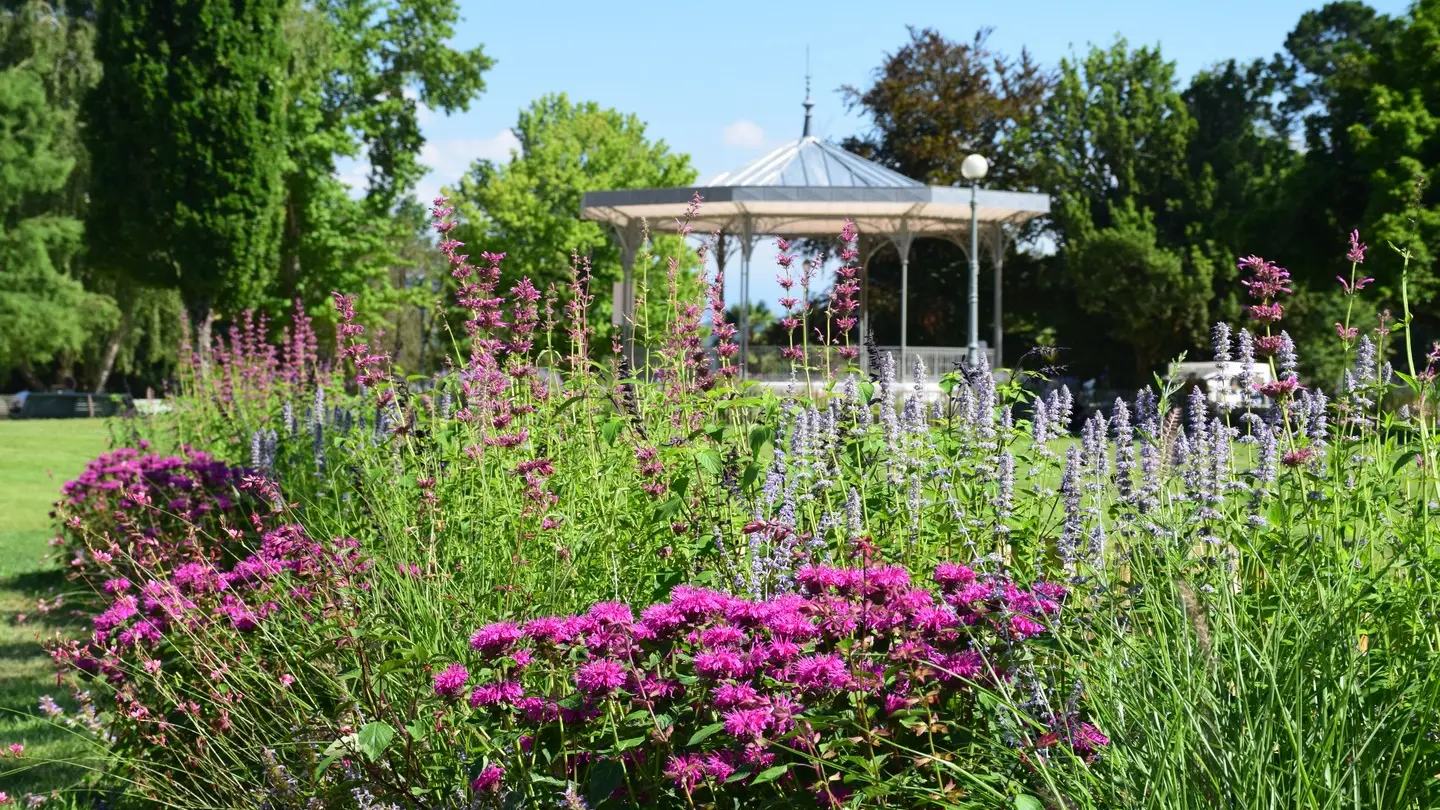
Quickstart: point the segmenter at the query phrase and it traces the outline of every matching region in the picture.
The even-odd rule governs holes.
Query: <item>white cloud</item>
[[[763,145],[765,133],[761,127],[751,121],[743,119],[738,120],[723,129],[723,140],[728,146],[747,148],[756,148]]]
[[[431,140],[423,147],[419,157],[421,163],[431,169],[417,187],[417,194],[422,201],[428,202],[438,195],[442,186],[454,184],[469,168],[474,161],[482,159],[500,162],[509,162],[512,151],[519,152],[520,142],[511,129],[505,129],[490,137]]]

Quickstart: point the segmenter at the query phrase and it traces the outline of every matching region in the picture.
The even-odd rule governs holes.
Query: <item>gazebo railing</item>
[[[897,379],[910,380],[914,362],[917,357],[922,360],[929,380],[933,382],[942,375],[957,368],[966,360],[967,352],[965,347],[908,346],[906,353],[908,359],[902,360],[899,346],[877,346],[876,350],[896,357]],[[749,378],[765,381],[783,381],[790,379],[792,362],[781,354],[785,347],[753,344],[749,346],[747,374]],[[807,357],[811,369],[826,369],[828,360],[831,369],[843,369],[850,363],[838,353],[838,348],[811,345]],[[986,353],[994,368],[993,352],[982,342],[981,351]],[[858,362],[864,367],[867,362],[863,348]]]

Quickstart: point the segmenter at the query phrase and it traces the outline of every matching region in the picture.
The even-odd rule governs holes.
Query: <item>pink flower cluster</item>
[[[831,290],[830,310],[835,317],[835,325],[841,335],[845,336],[843,344],[838,347],[839,354],[847,360],[855,360],[858,356],[858,349],[849,342],[848,335],[858,322],[855,313],[859,306],[860,283],[858,277],[860,269],[857,245],[859,233],[854,221],[847,219],[841,233],[842,248],[840,252],[841,266],[836,272],[837,279]],[[837,344],[843,343],[838,335],[834,338]]]
[[[487,446],[508,449],[520,447],[530,440],[530,432],[516,421],[534,410],[534,406],[515,395],[514,384],[528,379],[531,394],[537,402],[548,398],[548,386],[536,372],[529,357],[540,322],[540,293],[528,278],[522,278],[510,288],[510,322],[504,318],[505,296],[499,293],[504,253],[481,252],[482,265],[470,264],[469,255],[460,252],[466,245],[453,237],[459,222],[453,218],[455,211],[446,198],[437,197],[432,206],[433,227],[442,239],[439,247],[459,285],[455,302],[469,313],[464,326],[471,341],[469,362],[458,374],[465,405],[456,416],[462,421],[481,423],[486,433],[481,443],[466,449],[477,459]],[[545,301],[547,310],[554,304],[552,300]]]
[[[388,355],[381,353],[372,353],[370,346],[364,339],[365,326],[358,322],[355,308],[356,296],[332,292],[334,302],[340,321],[337,330],[340,358],[352,358],[357,372],[356,383],[363,387],[371,387],[386,380],[389,376],[386,366],[389,360]],[[395,395],[387,390],[388,399]]]
[[[142,442],[140,449],[121,448],[92,460],[78,477],[64,485],[56,513],[64,531],[61,542],[74,574],[95,583],[118,576],[138,577],[171,570],[186,562],[217,560],[228,549],[254,541],[247,517],[255,501],[244,486],[248,471],[227,465],[204,452],[185,448],[182,456],[163,456],[147,452],[148,444]]]
[[[313,381],[325,370],[317,355],[317,341],[312,322],[298,299],[294,306],[291,326],[283,330],[279,347],[270,341],[271,324],[265,315],[247,310],[240,312],[226,332],[214,335],[209,353],[202,356],[190,343],[190,324],[186,315],[181,316],[181,344],[178,370],[190,391],[198,393],[201,385],[204,389],[203,395],[231,413],[236,406],[265,407],[280,385],[305,385]]]
[[[1283,318],[1285,308],[1278,301],[1279,294],[1291,292],[1289,271],[1252,254],[1239,260],[1238,269],[1249,274],[1249,278],[1242,279],[1241,283],[1246,286],[1251,297],[1260,300],[1246,308],[1249,318],[1267,326],[1267,335],[1256,336],[1255,347],[1258,354],[1265,356],[1274,356],[1282,348],[1280,335],[1268,333],[1268,329]]]
[[[555,746],[548,761],[575,764],[603,756],[615,718],[673,718],[673,728],[653,728],[643,744],[624,754],[634,776],[650,763],[658,782],[653,788],[691,794],[704,788],[743,795],[750,778],[731,778],[744,768],[751,774],[784,763],[795,786],[828,794],[828,777],[815,755],[818,727],[843,737],[852,723],[902,736],[915,711],[975,712],[975,684],[998,686],[1016,679],[1018,658],[1059,619],[1066,588],[1046,581],[1025,585],[946,562],[934,571],[934,587],[916,585],[903,567],[879,565],[858,569],[806,565],[796,573],[800,592],[757,602],[693,585],[676,587],[669,600],[636,611],[623,602],[599,603],[583,614],[484,625],[469,638],[481,669],[456,661],[434,676],[434,694],[457,705],[468,687],[470,709],[494,715],[492,728],[515,728],[527,746]],[[1093,726],[1041,717],[1052,724],[1053,739],[1036,737],[1026,745],[1037,750],[1067,741],[1078,755],[1091,756],[1105,739]],[[552,773],[561,780],[579,780],[581,773]],[[510,749],[496,748],[490,757],[501,762]]]
[[[307,605],[314,599],[316,582],[326,587],[349,584],[352,577],[369,569],[369,562],[360,559],[357,541],[340,537],[331,550],[310,539],[298,525],[284,524],[263,533],[257,550],[233,563],[227,570],[211,561],[186,562],[165,576],[146,580],[139,587],[123,576],[106,581],[102,589],[114,598],[93,619],[89,643],[72,642],[52,650],[52,656],[63,666],[103,675],[113,682],[126,680],[134,670],[125,663],[130,657],[146,663],[171,630],[178,629],[188,639],[201,629],[219,624],[241,634],[254,631],[279,608],[281,600]]]
[[[335,614],[347,589],[368,587],[369,561],[361,557],[356,540],[341,538],[325,546],[308,538],[298,526],[282,525],[264,532],[259,549],[228,566],[207,561],[184,563],[169,574],[136,584],[122,577],[109,580],[103,589],[114,597],[94,619],[89,641],[70,640],[53,645],[49,652],[61,670],[89,678],[116,701],[105,727],[117,746],[144,745],[158,758],[173,758],[188,750],[203,750],[216,736],[230,733],[234,727],[232,713],[238,704],[257,697],[231,679],[231,667],[260,665],[275,678],[271,689],[290,689],[297,679],[287,670],[305,663],[279,660],[266,649],[276,636],[295,634],[294,626],[273,626],[261,633],[262,626],[277,622],[308,623]]]
[[[706,286],[706,299],[711,331],[716,340],[716,353],[720,359],[718,374],[732,376],[738,372],[738,366],[733,364],[732,359],[739,351],[739,347],[735,341],[738,331],[737,325],[727,322],[724,294],[725,277],[722,263],[720,264]],[[702,262],[708,246],[701,251]]]

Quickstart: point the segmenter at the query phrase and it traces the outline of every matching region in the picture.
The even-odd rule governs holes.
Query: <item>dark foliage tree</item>
[[[284,196],[285,130],[285,0],[201,1],[114,0],[100,7],[96,52],[105,72],[88,102],[87,144],[92,157],[87,234],[91,262],[145,284],[178,288],[197,328],[202,347],[209,344],[208,324],[216,311],[228,313],[261,303],[278,264]]]
[[[934,29],[909,28],[910,41],[889,56],[875,72],[872,86],[863,90],[847,86],[842,89],[848,108],[861,110],[871,121],[872,130],[862,137],[847,139],[843,146],[911,177],[932,184],[951,185],[964,183],[959,166],[969,152],[985,153],[995,170],[986,183],[1005,188],[1028,188],[1031,184],[1012,135],[1039,114],[1051,82],[1050,73],[1036,64],[1026,50],[1015,59],[993,51],[987,43],[992,29],[981,28],[968,43],[949,40]]]

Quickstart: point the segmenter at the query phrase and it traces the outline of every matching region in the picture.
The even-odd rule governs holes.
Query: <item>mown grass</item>
[[[67,690],[56,685],[53,667],[40,640],[68,630],[77,621],[66,607],[41,616],[36,609],[38,600],[52,601],[66,590],[68,584],[54,562],[46,559],[51,531],[49,512],[62,484],[79,473],[85,464],[107,448],[109,432],[102,420],[0,420],[0,747],[16,743],[26,746],[22,759],[0,759],[0,789],[15,797],[44,792],[75,783],[90,749],[66,729],[54,725],[39,715],[38,700],[47,693],[68,709],[74,707]],[[48,760],[64,760],[74,765],[40,764]]]

